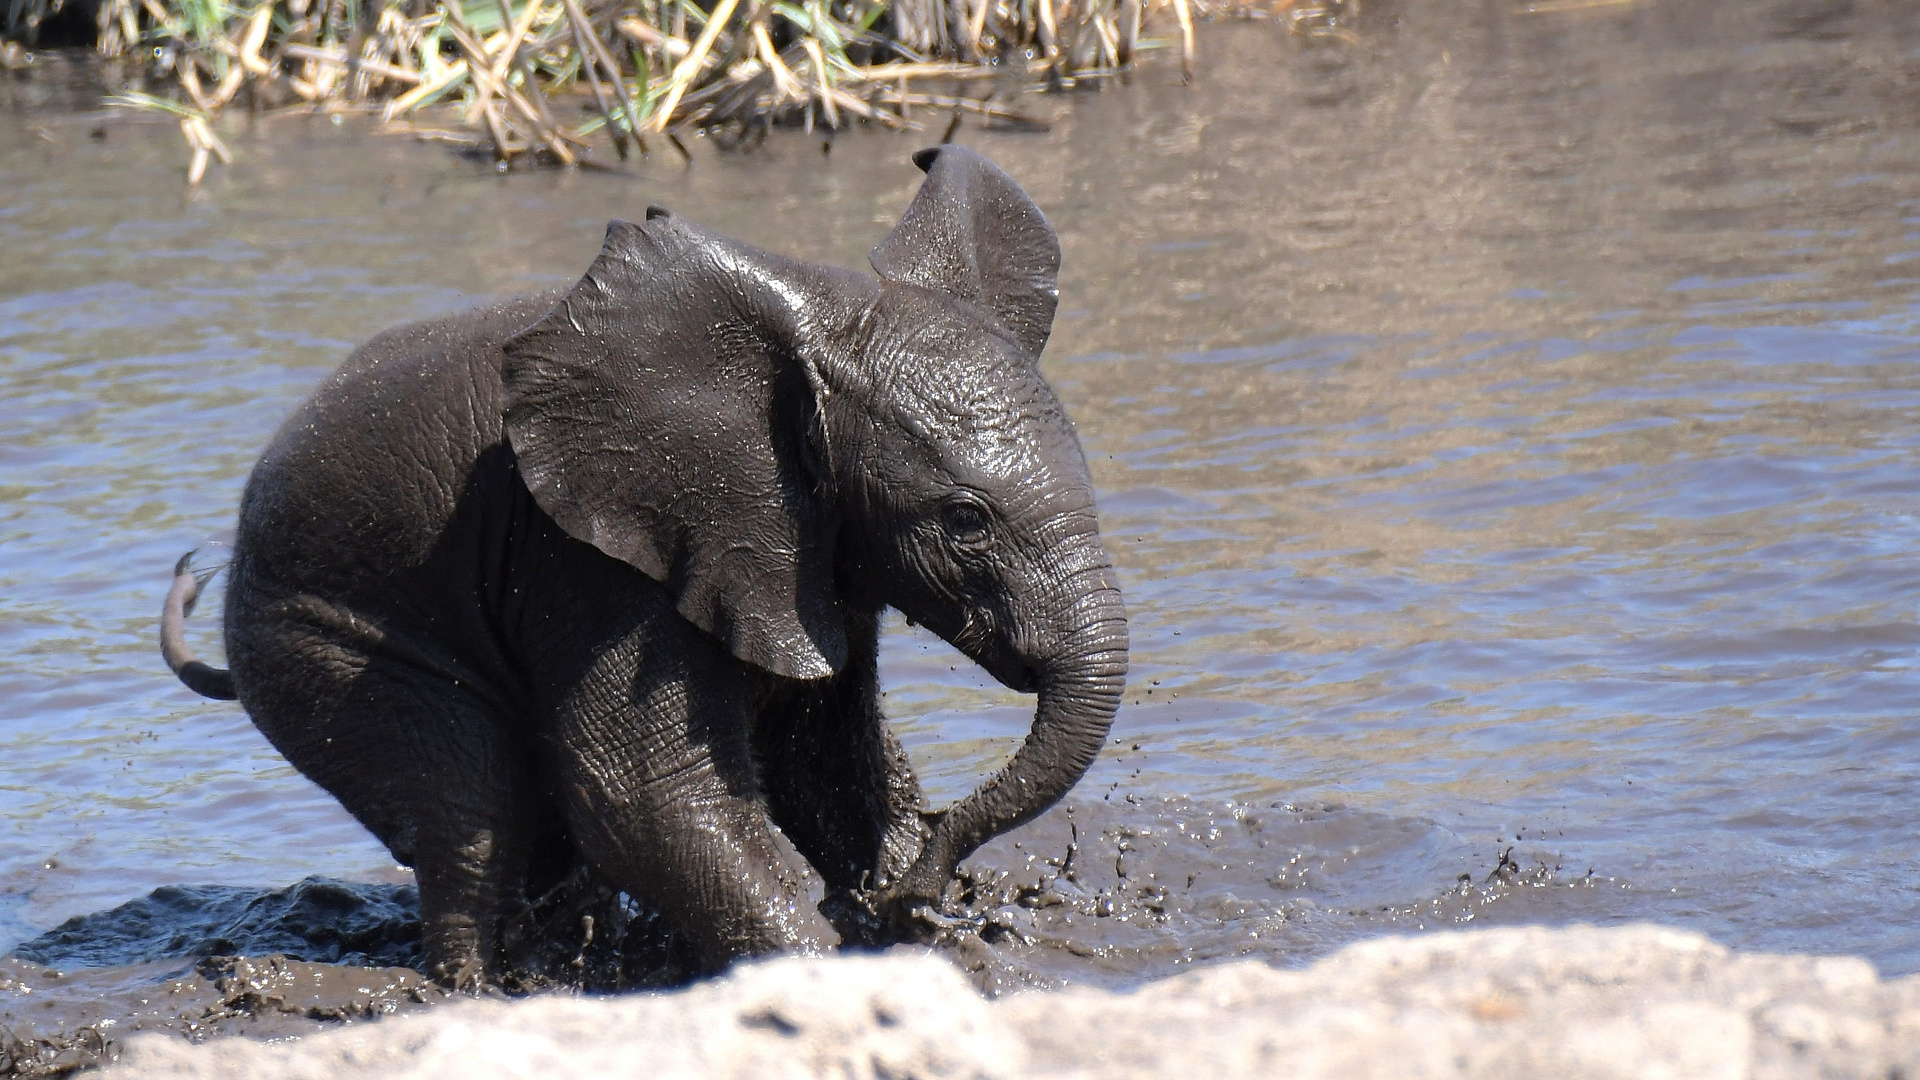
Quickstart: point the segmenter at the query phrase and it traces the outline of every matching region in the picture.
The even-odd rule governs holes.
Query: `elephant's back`
[[[552,308],[560,294],[542,293],[385,331],[354,352],[285,423],[261,456],[242,496],[235,565],[254,583],[319,594],[340,602],[359,590],[389,590],[409,573],[449,554],[448,547],[459,540],[456,519],[488,516],[490,504],[511,499],[515,482],[502,428],[501,346]]]

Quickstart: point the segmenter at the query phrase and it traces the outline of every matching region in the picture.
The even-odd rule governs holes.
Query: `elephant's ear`
[[[568,533],[665,584],[683,617],[720,639],[737,657],[789,678],[831,675],[845,660],[844,624],[834,587],[830,511],[823,503],[808,436],[816,411],[807,335],[853,309],[842,277],[752,249],[650,208],[646,223],[611,222],[599,258],[556,308],[505,346],[506,429],[522,478],[540,507]]]
[[[1048,338],[1058,298],[1057,275],[1061,256],[1056,235],[1038,208],[1016,182],[989,160],[966,147],[950,144],[919,151],[912,160],[928,175],[897,227],[869,254],[872,265],[882,277],[942,291],[983,308],[1011,338],[1037,358]]]

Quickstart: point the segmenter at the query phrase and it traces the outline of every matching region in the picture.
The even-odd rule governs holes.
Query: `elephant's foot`
[[[887,923],[879,914],[873,905],[870,893],[864,890],[830,892],[819,904],[818,910],[839,936],[842,947],[875,948],[895,943],[897,939],[889,933]]]
[[[482,935],[474,920],[462,915],[444,915],[428,920],[423,933],[427,975],[445,987],[459,992],[478,993],[488,986],[487,966],[481,945]]]
[[[950,934],[966,921],[947,914],[948,902],[956,884],[950,859],[942,859],[939,853],[923,849],[918,860],[903,874],[879,888],[870,896],[873,908],[897,939],[931,944],[943,934]]]
[[[984,918],[950,913],[965,905],[950,884],[937,895],[928,895],[932,890],[914,890],[903,887],[906,883],[895,881],[874,889],[862,889],[840,896],[830,896],[820,907],[838,929],[844,925],[858,928],[858,939],[841,930],[849,945],[878,946],[905,943],[932,945],[951,940],[957,935],[977,934],[985,924]]]
[[[450,989],[476,993],[498,985],[505,974],[504,956],[505,899],[520,897],[521,860],[503,858],[485,831],[479,839],[454,849],[450,858],[444,857],[415,868],[420,894],[426,974]]]

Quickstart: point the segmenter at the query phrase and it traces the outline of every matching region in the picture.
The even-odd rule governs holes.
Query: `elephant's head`
[[[598,261],[552,313],[509,344],[507,428],[524,479],[540,506],[570,533],[666,584],[682,613],[746,661],[795,680],[830,677],[846,661],[846,617],[890,604],[955,645],[1007,686],[1039,695],[1032,731],[1006,767],[938,817],[919,860],[881,893],[895,914],[938,898],[958,862],[988,838],[1030,820],[1060,798],[1093,763],[1121,697],[1127,662],[1127,625],[1110,562],[1099,539],[1090,478],[1070,421],[1037,367],[1056,305],[1057,239],[1035,205],[1009,177],[975,152],[950,145],[915,155],[928,177],[899,225],[871,254],[879,278],[774,257],[650,208],[645,224],[613,223]]]

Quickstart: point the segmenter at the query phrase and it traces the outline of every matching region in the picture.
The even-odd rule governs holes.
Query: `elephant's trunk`
[[[1037,665],[1038,702],[1030,734],[1005,767],[941,816],[919,858],[903,879],[888,891],[907,904],[936,902],[958,863],[988,839],[1034,819],[1065,795],[1092,765],[1106,739],[1123,692],[1128,663],[1128,631],[1123,605],[1110,568],[1100,567],[1095,584],[1064,614],[1068,625],[1055,650]]]

